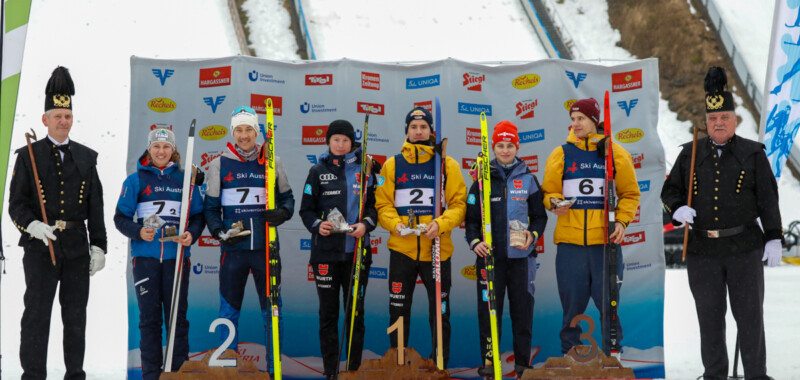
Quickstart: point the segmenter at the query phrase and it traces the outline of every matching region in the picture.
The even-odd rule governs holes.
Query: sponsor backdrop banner
[[[468,169],[480,150],[479,113],[486,112],[490,125],[509,119],[520,128],[520,156],[541,181],[546,160],[552,150],[565,142],[570,122],[568,108],[577,98],[596,97],[601,103],[605,90],[611,90],[611,112],[615,139],[633,155],[642,195],[641,206],[623,244],[625,269],[619,313],[624,329],[623,363],[636,369],[637,377],[663,377],[663,328],[664,266],[660,195],[665,169],[663,150],[656,129],[658,110],[657,59],[628,62],[609,67],[569,61],[553,60],[494,66],[474,64],[451,59],[416,65],[380,64],[349,60],[291,63],[239,56],[204,60],[160,60],[131,57],[131,108],[127,171],[134,172],[136,159],[144,152],[147,133],[156,126],[172,127],[178,137],[178,149],[185,153],[187,128],[194,117],[198,120],[194,162],[205,170],[230,139],[230,114],[237,106],[248,105],[256,109],[264,123],[264,99],[273,98],[277,140],[276,148],[286,167],[298,210],[305,177],[325,149],[326,126],[334,119],[348,119],[357,128],[356,140],[364,139],[361,131],[366,110],[371,106],[369,151],[379,162],[398,152],[404,140],[404,117],[416,104],[431,108],[435,96],[441,98],[443,133],[449,139],[448,154],[462,164],[462,173],[469,187]],[[284,374],[290,377],[317,377],[322,371],[318,334],[318,301],[309,262],[310,235],[296,215],[279,228],[283,266],[283,318],[282,343]],[[477,318],[475,255],[468,250],[463,228],[452,231],[455,248],[452,269],[451,310],[452,336],[450,367],[453,377],[474,377],[480,363]],[[220,256],[219,244],[206,231],[192,251],[189,299],[190,345],[193,361],[220,344],[218,333],[209,333],[210,323],[217,318],[219,304],[218,275]],[[560,353],[559,335],[561,313],[554,268],[556,250],[551,238],[556,219],[551,213],[544,237],[536,244],[539,253],[532,343],[534,365]],[[380,227],[372,235],[373,262],[366,297],[365,359],[379,357],[388,347],[388,232]],[[240,321],[240,355],[264,369],[264,329],[252,280],[248,285]],[[418,286],[415,293],[409,345],[427,357],[430,353],[430,336],[424,287]],[[129,378],[140,377],[138,311],[129,267]],[[513,370],[512,336],[507,304],[503,314],[501,350],[505,374]],[[600,315],[591,304],[586,312],[597,321]],[[593,338],[601,343],[599,322]]]

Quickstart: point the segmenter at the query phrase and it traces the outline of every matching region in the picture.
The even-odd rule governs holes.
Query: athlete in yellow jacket
[[[382,168],[376,192],[376,207],[381,226],[392,233],[387,244],[390,251],[389,281],[390,299],[390,324],[394,323],[400,316],[404,317],[404,343],[407,347],[410,325],[410,315],[414,286],[418,275],[427,289],[430,318],[432,348],[431,359],[436,351],[436,334],[435,330],[436,298],[432,264],[432,244],[435,237],[440,235],[443,351],[445,369],[448,362],[450,329],[448,300],[451,281],[451,259],[453,248],[450,232],[464,221],[466,210],[466,188],[458,163],[450,157],[445,157],[445,194],[443,203],[446,207],[439,218],[434,219],[433,199],[434,189],[434,149],[432,128],[433,124],[431,113],[424,108],[418,107],[409,112],[406,118],[406,131],[407,139],[401,150],[401,154],[388,158]],[[409,225],[408,214],[413,209],[416,223],[427,225],[422,233],[400,236],[400,231]],[[397,347],[397,332],[390,334],[391,347]]]

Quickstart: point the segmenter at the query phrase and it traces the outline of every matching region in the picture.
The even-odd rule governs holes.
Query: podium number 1
[[[387,334],[391,334],[393,331],[397,331],[397,365],[404,365],[405,361],[404,356],[405,347],[404,349],[404,325],[403,323],[404,317],[400,316],[395,323],[390,326],[387,330]]]

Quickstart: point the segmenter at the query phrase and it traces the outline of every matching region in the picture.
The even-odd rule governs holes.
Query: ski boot
[[[477,370],[478,375],[482,378],[486,380],[493,380],[494,378],[494,371],[493,367],[489,366],[485,366],[483,367],[479,367]]]
[[[532,367],[515,364],[515,369],[514,367],[515,373],[515,378],[516,380],[520,380],[522,378],[523,374],[526,369],[532,369]]]

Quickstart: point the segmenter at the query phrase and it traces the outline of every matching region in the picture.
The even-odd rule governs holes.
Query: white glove
[[[679,227],[683,226],[687,223],[692,224],[696,215],[696,211],[692,208],[684,205],[677,209],[673,214],[673,219],[677,222],[681,223]]]
[[[38,220],[34,220],[28,225],[26,229],[29,234],[34,238],[42,240],[47,247],[48,243],[48,238],[51,240],[55,240],[57,239],[53,232],[55,228],[54,226],[50,226]]]
[[[96,273],[103,269],[105,265],[105,255],[104,251],[100,248],[96,246],[92,245],[90,248],[90,276],[92,276]]]
[[[781,261],[782,257],[782,247],[780,239],[775,239],[768,241],[765,245],[764,250],[764,254],[761,261],[766,261],[769,267],[773,267],[778,265]]]

